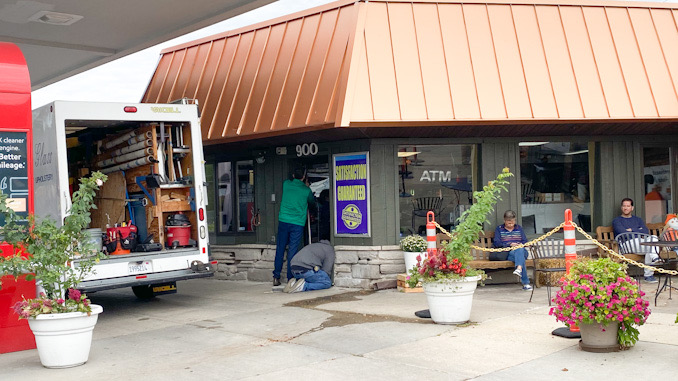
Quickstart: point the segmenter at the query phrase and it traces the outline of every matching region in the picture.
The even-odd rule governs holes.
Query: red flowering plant
[[[479,276],[481,281],[486,278],[484,271],[479,269],[475,269],[470,266],[472,259],[471,246],[479,237],[483,230],[483,226],[486,221],[488,214],[492,212],[497,201],[501,199],[500,192],[507,191],[506,187],[509,183],[508,178],[514,175],[505,167],[496,179],[488,182],[481,191],[474,192],[474,204],[462,214],[455,229],[451,233],[451,238],[448,244],[439,250],[435,254],[429,253],[427,258],[423,260],[419,255],[417,268],[410,269],[407,281],[410,287],[414,287],[420,282],[431,282],[449,279],[458,279]]]
[[[448,249],[444,248],[430,255],[422,261],[421,255],[417,257],[417,270],[420,276],[427,276],[433,279],[437,277],[441,279],[453,276],[466,277],[468,272],[474,270],[467,265],[469,258],[463,256],[455,257]],[[479,275],[477,269],[473,275]]]
[[[626,265],[615,262],[608,258],[593,260],[582,258],[573,262],[570,272],[561,284],[561,288],[553,299],[555,306],[551,308],[549,313],[568,326],[582,324],[599,324],[602,331],[611,323],[618,322],[618,342],[622,348],[629,348],[637,342],[639,332],[636,326],[643,325],[650,314],[649,302],[642,297],[646,294],[639,290],[639,284],[626,274]]]

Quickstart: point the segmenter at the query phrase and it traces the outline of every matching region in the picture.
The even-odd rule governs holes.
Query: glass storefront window
[[[644,177],[645,209],[645,214],[644,219],[646,223],[665,223],[665,218],[667,213],[673,213],[671,186],[670,149],[667,147],[653,147],[649,148],[643,148]]]
[[[425,218],[427,210],[433,210],[436,214],[436,221],[448,229],[454,226],[459,215],[472,204],[473,159],[475,155],[475,145],[470,145],[400,145],[398,155],[400,226],[401,236],[416,233],[425,235]]]
[[[521,188],[522,194],[521,208],[522,220],[521,224],[526,234],[542,234],[559,225],[563,220],[565,210],[569,208],[573,214],[573,221],[586,230],[591,232],[591,217],[589,165],[588,143],[566,142],[519,142],[520,154]]]

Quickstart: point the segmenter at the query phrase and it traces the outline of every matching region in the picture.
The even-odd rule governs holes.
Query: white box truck
[[[71,194],[82,176],[96,170],[106,173],[110,177],[97,195],[97,209],[92,211],[91,231],[94,240],[103,239],[102,249],[109,254],[79,286],[82,291],[90,292],[130,286],[139,298],[148,298],[158,294],[176,292],[176,281],[180,280],[213,276],[216,262],[210,263],[206,214],[207,194],[198,106],[184,100],[179,104],[144,104],[56,101],[33,111],[33,138],[34,156],[33,171],[35,210],[36,218],[50,217],[62,222],[70,207]],[[129,237],[130,230],[136,233]],[[135,244],[129,245],[132,238]]]

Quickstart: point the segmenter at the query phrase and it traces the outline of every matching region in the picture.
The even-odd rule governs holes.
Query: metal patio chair
[[[560,272],[564,273],[566,269],[564,266],[564,261],[565,257],[564,252],[565,247],[563,241],[551,239],[545,239],[547,240],[540,241],[531,247],[533,253],[534,263],[534,287],[533,287],[529,302],[532,300],[534,289],[537,285],[540,272],[545,274],[546,283],[549,306],[551,306],[551,274]],[[545,265],[547,260],[562,260],[563,266],[546,268]]]
[[[444,208],[442,207],[443,201],[443,197],[423,197],[412,200],[413,211],[412,209],[412,231],[417,233],[417,229],[415,227],[415,221],[416,217],[426,217],[428,211],[433,211],[435,216],[435,220],[439,221],[439,216]]]
[[[619,253],[630,259],[641,263],[645,263],[645,256],[650,247],[641,246],[640,243],[646,241],[650,241],[653,236],[649,234],[633,232],[626,232],[616,236],[615,239],[618,245]],[[629,270],[633,269],[633,277],[637,278],[640,284],[640,279],[643,275],[643,270],[639,266],[629,265]],[[631,275],[631,271],[629,271],[629,275]]]

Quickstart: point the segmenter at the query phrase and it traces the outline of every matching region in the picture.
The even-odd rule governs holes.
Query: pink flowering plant
[[[449,279],[459,279],[468,277],[481,276],[481,281],[487,278],[483,270],[471,268],[470,263],[473,259],[471,253],[471,246],[479,238],[488,215],[493,211],[502,191],[507,191],[508,178],[514,175],[505,167],[496,179],[488,182],[481,191],[474,192],[474,204],[462,214],[455,229],[451,233],[450,242],[435,253],[429,253],[427,258],[417,257],[417,267],[409,270],[409,275],[407,281],[410,287],[415,287],[420,282],[431,282]]]
[[[609,323],[618,322],[618,342],[622,348],[629,348],[637,342],[639,332],[636,327],[644,324],[650,313],[649,302],[642,297],[646,294],[639,290],[639,284],[626,274],[626,265],[615,262],[608,258],[593,260],[583,258],[575,261],[571,267],[570,274],[566,276],[554,298],[555,306],[551,308],[549,314],[554,315],[557,321],[563,322],[568,326],[582,324],[599,324],[603,331]]]
[[[76,289],[69,289],[67,298],[49,299],[43,292],[38,298],[30,299],[24,299],[13,306],[13,310],[19,317],[19,319],[26,319],[30,317],[35,317],[41,314],[76,312],[91,313],[90,301],[85,294]]]
[[[11,245],[15,255],[6,257],[0,256],[0,274],[28,280],[35,279],[38,286],[43,290],[37,298],[20,300],[14,307],[20,318],[34,317],[41,314],[72,312],[91,312],[90,303],[86,296],[76,289],[78,284],[92,273],[94,265],[104,256],[94,245],[85,230],[91,221],[90,210],[95,208],[94,197],[97,190],[107,180],[107,176],[99,172],[94,172],[91,176],[80,180],[80,188],[73,194],[71,207],[62,224],[48,218],[38,221],[32,214],[27,220],[18,216],[10,206],[5,195],[0,196],[0,217],[4,217],[5,223],[0,229],[1,241]]]

